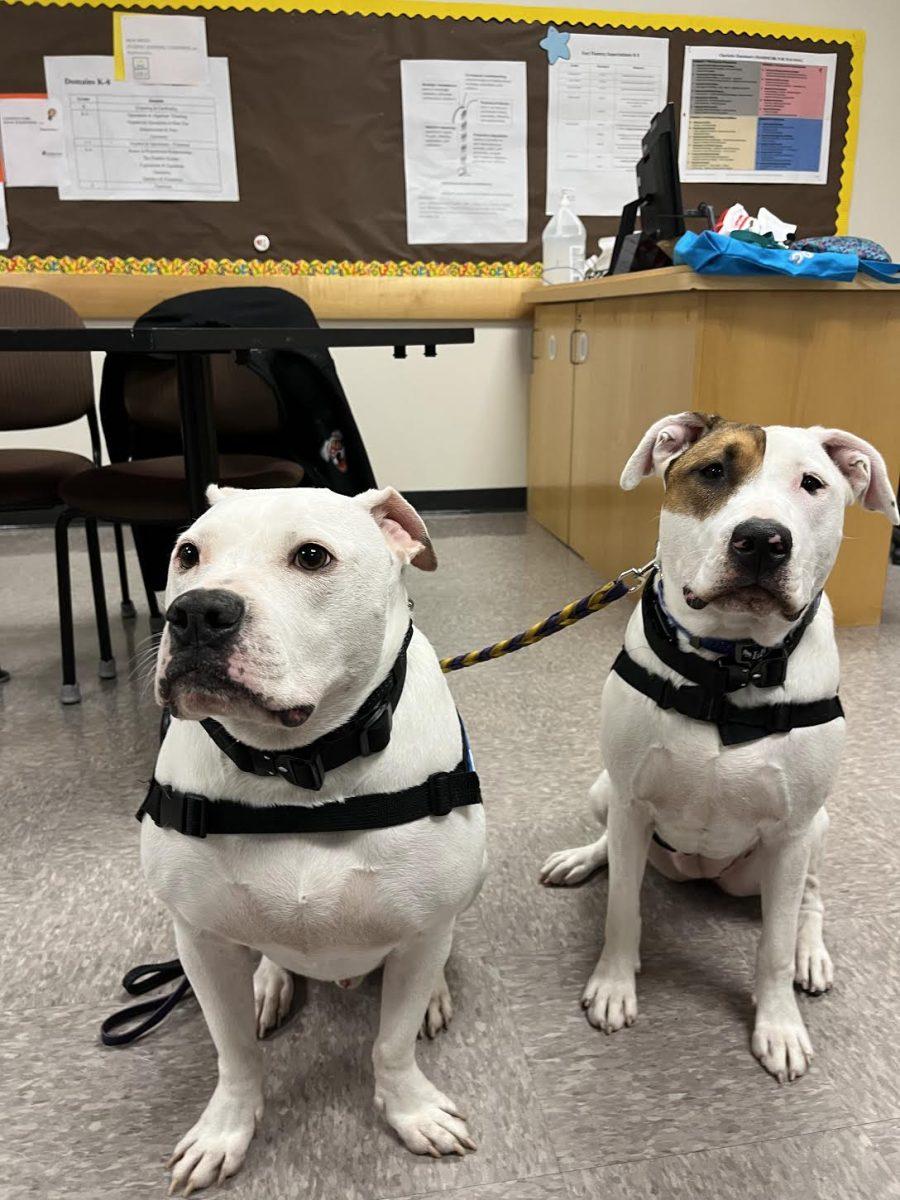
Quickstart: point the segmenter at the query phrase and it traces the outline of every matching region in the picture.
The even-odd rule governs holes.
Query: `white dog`
[[[167,592],[167,621],[157,665],[157,696],[173,715],[162,746],[142,826],[141,861],[150,887],[172,911],[179,955],[201,1006],[218,1055],[218,1084],[204,1112],[173,1152],[171,1190],[189,1192],[231,1176],[240,1168],[263,1111],[262,1056],[257,1040],[288,1011],[293,973],[349,985],[383,965],[381,1025],[373,1051],[376,1106],[410,1151],[437,1156],[476,1149],[461,1114],[416,1065],[415,1044],[422,1022],[431,1035],[449,1020],[452,1011],[444,973],[456,919],[477,896],[485,871],[485,827],[474,773],[461,772],[477,792],[454,807],[433,808],[422,818],[384,828],[401,796],[426,781],[435,796],[464,756],[464,737],[450,693],[428,640],[411,626],[402,569],[408,564],[433,571],[437,561],[422,520],[393,488],[346,498],[325,490],[240,491],[212,487],[209,508],[179,540],[172,557]],[[342,831],[215,834],[215,823],[231,810],[242,821],[277,821],[292,810],[355,813],[363,797],[380,809],[379,827]],[[349,728],[360,747],[345,764],[326,768]],[[385,680],[394,687],[401,678],[395,713],[384,715]],[[361,711],[368,722],[361,736],[388,743],[362,746],[356,733]],[[404,681],[397,673],[410,634]],[[287,780],[303,768],[301,787]],[[255,951],[263,955],[254,976]]]
[[[837,696],[839,668],[830,604],[821,594],[841,542],[844,507],[855,500],[898,521],[896,499],[882,457],[869,443],[838,430],[737,425],[693,412],[663,418],[650,428],[623,470],[620,486],[629,490],[654,472],[666,481],[659,531],[658,570],[626,628],[625,647],[603,689],[601,740],[605,768],[590,792],[595,811],[607,831],[592,845],[554,853],[542,868],[543,883],[573,885],[609,861],[609,896],[603,950],[582,996],[589,1022],[608,1033],[632,1024],[637,1014],[635,974],[639,967],[639,894],[646,858],[671,879],[710,878],[734,895],[761,894],[763,922],[757,961],[753,1053],[780,1082],[803,1075],[813,1052],[791,984],[817,995],[832,986],[832,965],[822,937],[823,907],[818,882],[828,821],[824,806],[839,762],[845,733]]]

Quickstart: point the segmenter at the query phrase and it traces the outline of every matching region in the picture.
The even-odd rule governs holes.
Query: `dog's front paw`
[[[218,1086],[201,1117],[177,1145],[167,1165],[171,1172],[169,1195],[179,1193],[185,1196],[210,1185],[223,1182],[235,1174],[241,1167],[263,1110],[263,1100],[260,1092],[227,1093]]]
[[[792,995],[789,1003],[784,1006],[784,1012],[768,1014],[762,1008],[758,1011],[751,1043],[752,1052],[768,1072],[781,1083],[798,1079],[806,1072],[813,1057],[812,1046],[795,1001]]]
[[[797,939],[795,959],[795,985],[811,996],[818,996],[830,990],[833,985],[833,964],[822,937],[820,920],[801,925]]]
[[[607,839],[605,834],[596,842],[584,846],[558,851],[550,855],[543,865],[540,872],[540,882],[546,886],[574,886],[583,881],[608,862]]]
[[[375,1105],[407,1148],[414,1153],[438,1158],[445,1155],[464,1155],[469,1151],[476,1151],[477,1147],[468,1130],[464,1117],[455,1104],[430,1083],[416,1067],[414,1075],[405,1075],[401,1080],[379,1081],[376,1086]]]
[[[294,983],[292,974],[268,958],[263,956],[254,974],[253,983],[257,1029],[257,1037],[264,1038],[285,1020],[290,1010],[294,992]]]
[[[590,1024],[608,1034],[633,1024],[638,1013],[634,972],[610,967],[601,960],[586,985],[581,1002]]]

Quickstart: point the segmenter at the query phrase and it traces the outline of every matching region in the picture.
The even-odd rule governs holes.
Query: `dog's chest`
[[[722,746],[716,727],[661,711],[616,679],[609,684],[620,704],[605,706],[608,715],[604,733],[604,752],[613,783],[624,798],[647,806],[660,837],[680,851],[721,859],[737,854],[778,828],[806,824],[824,801],[838,761],[843,738],[843,723],[768,737],[739,746]]]
[[[458,911],[476,892],[480,881],[479,814],[449,814],[438,830],[425,821],[397,829],[345,835],[216,838],[198,842],[145,822],[142,832],[142,862],[150,887],[171,909],[191,925],[256,948],[284,947],[314,975],[317,961],[330,960],[336,952],[366,952],[399,944],[430,923],[444,908]]]

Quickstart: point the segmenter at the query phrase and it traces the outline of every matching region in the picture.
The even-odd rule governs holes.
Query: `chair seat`
[[[173,456],[117,463],[84,471],[63,482],[59,494],[67,504],[84,513],[111,520],[130,522],[188,522],[191,516],[182,456]],[[221,485],[252,489],[296,486],[303,481],[304,469],[294,462],[257,455],[219,455],[219,481]]]
[[[0,449],[0,509],[27,509],[33,507],[52,507],[59,504],[59,486],[70,477],[93,468],[91,460],[77,453],[41,449]]]

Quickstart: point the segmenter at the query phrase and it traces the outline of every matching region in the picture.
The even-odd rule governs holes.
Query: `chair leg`
[[[163,631],[165,624],[165,620],[159,609],[155,591],[152,587],[140,553],[138,558],[149,610],[149,622],[151,633],[157,634]]]
[[[101,679],[112,679],[116,677],[116,665],[112,652],[101,557],[96,519],[87,517],[84,522],[90,567],[100,658],[98,669],[98,674]]]
[[[131,620],[136,618],[136,610],[133,602],[130,597],[128,576],[122,525],[118,522],[114,522],[114,531],[118,568],[121,591],[121,597],[120,612],[123,620]]]
[[[8,682],[10,678],[10,673],[1,667],[0,668],[0,684]]]
[[[74,515],[70,510],[64,510],[57,519],[55,529],[55,541],[62,665],[62,683],[60,693],[60,702],[65,705],[78,704],[82,698],[77,680],[76,672],[68,536],[69,525]]]

